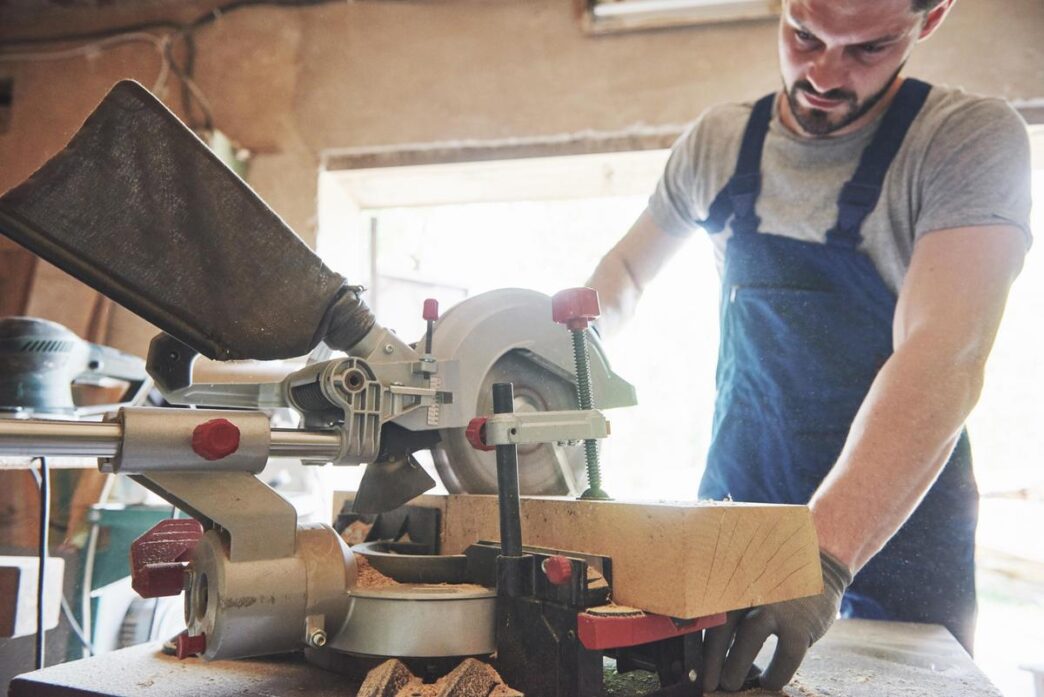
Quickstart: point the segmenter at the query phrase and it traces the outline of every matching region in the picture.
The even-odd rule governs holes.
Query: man
[[[609,332],[632,312],[644,288],[697,225],[710,232],[722,268],[721,335],[713,436],[700,497],[809,504],[821,547],[824,587],[822,595],[731,613],[725,626],[706,633],[704,688],[739,690],[767,636],[778,635],[777,649],[761,680],[762,687],[778,690],[790,680],[811,644],[823,635],[840,610],[846,616],[941,623],[970,650],[975,625],[974,540],[978,499],[963,425],[980,393],[984,369],[1008,293],[1029,245],[1029,147],[1025,125],[1005,103],[903,78],[900,71],[914,48],[939,27],[955,0],[786,0],[779,29],[779,51],[784,91],[752,105],[713,107],[678,141],[647,210],[600,263],[589,283],[602,296],[602,329]]]

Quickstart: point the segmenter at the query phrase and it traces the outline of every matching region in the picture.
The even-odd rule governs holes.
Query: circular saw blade
[[[508,352],[495,361],[482,380],[473,414],[484,415],[492,413],[492,384],[506,381],[514,385],[514,406],[516,412],[551,411],[577,409],[576,387],[573,383],[543,366],[524,350],[517,349]],[[584,452],[582,447],[553,444],[529,444],[518,446],[518,466],[520,493],[528,495],[555,495],[578,494],[586,483]],[[466,440],[463,428],[441,430],[442,441],[432,450],[435,466],[449,493],[494,494],[497,490],[496,453],[476,450]]]
[[[432,353],[449,368],[445,374],[452,380],[452,425],[440,429],[441,443],[432,449],[435,466],[448,492],[491,494],[497,492],[496,453],[474,450],[466,440],[465,428],[471,417],[492,415],[492,385],[502,381],[514,386],[516,412],[577,410],[578,406],[573,347],[568,329],[553,321],[551,297],[531,289],[503,288],[474,296],[454,306],[435,322],[432,334]],[[518,446],[520,492],[527,495],[576,495],[587,487],[583,445],[534,444]],[[592,390],[595,408],[604,409],[636,404],[633,386],[612,372],[599,341],[592,335],[589,343]]]

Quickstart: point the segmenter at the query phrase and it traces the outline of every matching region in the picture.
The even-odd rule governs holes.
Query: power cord
[[[45,643],[46,633],[44,612],[46,560],[49,552],[49,535],[50,513],[49,488],[49,474],[46,456],[37,458],[39,466],[40,515],[39,547],[36,619],[37,628],[36,641],[35,666],[37,670],[42,669],[45,663]]]
[[[41,499],[41,510],[40,521],[42,525],[46,520],[46,526],[49,530],[50,516],[49,491],[46,495],[48,478],[43,475],[47,473],[46,458],[40,457],[41,473],[34,469],[30,470],[40,491]],[[81,625],[76,619],[69,603],[62,589],[60,600],[62,612],[74,633],[89,655],[95,655],[95,650],[92,643],[86,635]],[[40,610],[43,606],[41,588],[38,582],[37,611],[37,668],[43,667],[43,648],[40,637],[43,624]],[[44,578],[42,569],[38,579]],[[45,559],[49,556],[45,553],[40,558]],[[45,565],[41,563],[41,570]]]
[[[63,60],[76,57],[89,57],[101,51],[130,43],[149,43],[155,48],[161,60],[160,70],[151,88],[152,93],[162,92],[172,68],[172,62],[169,47],[171,43],[170,35],[160,36],[143,32],[131,32],[99,39],[93,42],[70,48],[48,51],[21,51],[0,53],[0,63],[13,63],[18,62]]]
[[[75,617],[68,601],[63,592],[60,599],[62,611],[74,633],[84,649],[87,653],[87,657],[95,654],[95,650],[92,643],[86,636],[83,629]]]

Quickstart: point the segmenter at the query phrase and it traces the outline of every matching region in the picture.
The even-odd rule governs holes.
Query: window
[[[422,335],[421,304],[425,297],[437,297],[442,308],[483,291],[504,287],[528,287],[548,294],[584,283],[603,254],[623,235],[641,212],[666,160],[666,150],[325,173],[321,193],[322,207],[320,253],[353,281],[368,286],[367,302],[373,305],[379,321],[412,341]],[[714,394],[718,283],[709,240],[697,235],[650,289],[631,328],[605,344],[613,369],[636,386],[640,407],[607,411],[614,432],[603,451],[603,477],[607,491],[621,498],[694,499],[709,438]]]

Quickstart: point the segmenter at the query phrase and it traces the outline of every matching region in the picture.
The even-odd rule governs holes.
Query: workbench
[[[346,677],[309,665],[300,654],[244,660],[207,662],[194,658],[181,661],[161,654],[156,644],[134,647],[21,675],[11,682],[9,697],[164,697],[189,695],[196,697],[307,695],[311,697],[354,697],[356,687]],[[940,626],[860,620],[839,620],[822,640],[814,645],[797,675],[782,693],[790,697],[1001,697],[1001,693],[993,686],[951,635]],[[620,676],[607,683],[607,696],[632,697],[641,693],[640,685],[651,685],[650,676],[639,672]],[[757,690],[742,693],[749,696],[779,694]],[[768,645],[758,662],[765,666]]]

